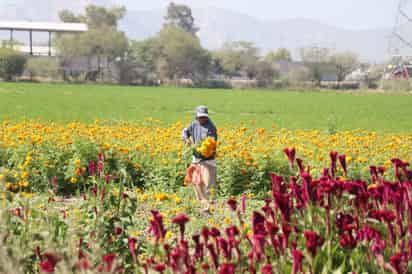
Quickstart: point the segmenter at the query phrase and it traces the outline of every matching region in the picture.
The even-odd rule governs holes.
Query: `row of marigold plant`
[[[0,125],[0,182],[4,181],[8,190],[16,192],[44,192],[48,190],[50,178],[54,177],[60,194],[69,195],[81,192],[90,187],[90,174],[103,158],[105,162],[105,173],[118,174],[121,169],[125,169],[132,179],[134,186],[144,188],[156,186],[165,189],[175,190],[183,186],[185,171],[191,159],[191,151],[183,145],[180,135],[183,124],[177,123],[165,128],[156,124],[132,124],[128,123],[106,124],[99,122],[87,124],[73,122],[66,125],[28,121],[15,122],[3,121]],[[294,174],[288,165],[281,150],[285,147],[294,147],[300,158],[311,166],[311,173],[318,176],[322,173],[322,167],[327,164],[329,149],[333,148],[341,152],[347,164],[351,166],[349,177],[354,178],[362,178],[368,175],[367,161],[384,166],[387,170],[387,176],[393,175],[389,168],[392,164],[389,159],[394,155],[407,161],[411,161],[412,149],[412,134],[381,134],[356,130],[329,135],[315,130],[309,131],[292,131],[274,128],[270,130],[261,128],[256,129],[240,126],[235,128],[223,128],[219,130],[219,139],[217,160],[219,165],[218,172],[219,191],[224,195],[236,195],[246,192],[261,194],[270,190],[270,178],[268,174],[272,171],[286,177]],[[340,167],[337,171],[342,177],[345,171]]]

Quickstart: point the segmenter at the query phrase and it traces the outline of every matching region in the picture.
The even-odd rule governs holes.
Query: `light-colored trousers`
[[[196,163],[196,165],[200,165],[200,170],[203,183],[201,184],[194,184],[194,186],[196,197],[200,202],[209,202],[212,189],[216,189],[216,171],[217,169],[215,160],[211,160],[209,161],[203,161],[199,163]]]

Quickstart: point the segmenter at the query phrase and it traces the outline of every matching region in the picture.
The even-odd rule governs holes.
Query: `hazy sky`
[[[176,0],[177,3],[185,3],[195,7],[205,7],[209,6],[218,7],[240,12],[262,19],[274,19],[305,18],[318,20],[333,25],[353,29],[363,29],[385,27],[392,27],[395,21],[395,12],[397,4],[400,0]],[[129,8],[138,9],[153,9],[166,6],[171,1],[167,0],[113,0],[114,2],[126,4]]]

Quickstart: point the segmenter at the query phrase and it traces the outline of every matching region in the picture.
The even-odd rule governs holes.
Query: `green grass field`
[[[92,85],[7,83],[0,83],[0,118],[5,119],[19,120],[25,118],[64,122],[76,120],[90,123],[96,119],[114,121],[118,120],[137,121],[147,117],[151,117],[159,119],[166,124],[178,121],[186,121],[190,119],[195,106],[201,104],[209,105],[214,121],[219,125],[255,122],[257,127],[269,127],[275,124],[279,127],[291,129],[314,129],[326,130],[335,127],[339,130],[360,128],[382,132],[411,132],[412,104],[412,95],[398,95],[368,94],[364,93],[354,94],[331,92],[295,92],[244,90],[215,90],[172,88],[132,87]]]

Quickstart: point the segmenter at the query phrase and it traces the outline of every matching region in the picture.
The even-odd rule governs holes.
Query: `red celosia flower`
[[[92,265],[91,264],[87,258],[82,258],[80,259],[76,262],[74,266],[77,270],[81,271],[85,271],[89,269],[91,269]]]
[[[49,273],[53,273],[57,264],[61,259],[61,258],[54,254],[53,253],[45,252],[42,257],[43,259],[40,263],[40,269],[42,272]]]
[[[261,272],[263,274],[273,274],[273,268],[271,264],[266,264],[266,265],[262,267]]]
[[[117,236],[120,236],[118,235],[122,234],[123,231],[121,227],[117,227],[117,225],[114,230],[114,234]]]
[[[221,235],[220,230],[215,227],[212,227],[209,231],[209,235],[215,238],[219,237]]]
[[[304,202],[305,207],[310,199],[312,201],[315,200],[313,196],[312,178],[311,177],[308,173],[304,172],[301,175],[303,183],[303,195],[302,195]]]
[[[271,173],[272,189],[272,195],[274,195],[274,193],[284,193],[286,190],[286,185],[283,180],[283,177],[279,176],[278,177],[275,173]]]
[[[276,208],[280,210],[284,221],[288,222],[290,221],[290,217],[292,213],[292,201],[290,198],[289,194],[287,194],[275,193],[274,195],[275,205],[276,203]]]
[[[46,260],[47,261],[44,261],[40,262],[39,267],[40,267],[40,271],[46,273],[53,273],[55,268],[55,266],[50,262]]]
[[[274,219],[275,221],[275,214],[271,206],[270,207],[270,203],[273,201],[270,199],[265,199],[265,204],[262,208],[262,210],[265,214],[267,218],[271,217],[273,221]]]
[[[166,268],[165,264],[161,263],[159,263],[154,266],[154,270],[160,273],[163,273],[166,269]]]
[[[100,153],[98,157],[97,170],[98,173],[101,178],[104,174],[104,164],[105,158],[103,153]]]
[[[88,169],[89,176],[95,176],[97,171],[97,166],[95,162],[93,161],[89,161],[88,168]]]
[[[402,160],[395,158],[391,160],[391,161],[394,167],[395,172],[395,176],[400,182],[401,180],[401,170],[405,173],[407,173],[407,169],[406,171],[407,166],[409,166],[409,163],[405,162],[402,161]]]
[[[225,263],[227,264],[222,264],[219,269],[219,274],[235,274],[235,267],[234,265],[230,263]]]
[[[292,196],[296,201],[296,207],[297,209],[301,209],[304,207],[305,201],[304,203],[303,193],[303,189],[299,184],[298,186],[296,177],[292,177],[294,176],[290,177],[290,184],[289,184],[291,191]]]
[[[346,155],[342,154],[343,155],[339,155],[338,158],[343,170],[344,170],[344,173],[346,177],[347,175],[347,168],[346,159]]]
[[[283,151],[286,155],[288,159],[290,168],[293,168],[294,166],[294,164],[296,152],[295,148],[285,148]]]
[[[230,250],[228,242],[222,237],[218,237],[217,240],[219,248],[221,249],[226,260],[231,260],[231,250]]]
[[[357,243],[355,239],[350,231],[345,231],[341,236],[340,240],[339,242],[342,247],[348,249],[352,249],[356,247]]]
[[[217,269],[219,267],[219,263],[218,256],[216,252],[213,244],[209,244],[208,243],[207,248],[209,251],[213,263],[215,268]]]
[[[232,211],[236,211],[237,207],[237,203],[236,199],[232,198],[230,198],[227,202],[227,203],[229,206],[229,207]]]
[[[305,230],[304,235],[306,239],[306,244],[305,242],[306,247],[313,257],[317,255],[316,254],[317,248],[322,246],[324,241],[322,237],[317,234],[316,232],[312,231],[306,231]]]
[[[364,241],[364,240],[369,241],[371,241],[375,239],[380,239],[380,232],[372,227],[371,227],[368,225],[364,225],[362,228],[357,231],[357,240]]]
[[[380,238],[375,238],[371,247],[372,251],[375,255],[378,254],[382,254],[383,252],[386,248],[386,241]]]
[[[208,240],[210,235],[210,231],[209,231],[208,227],[203,227],[201,231],[201,234],[204,239],[205,244],[208,244]]]
[[[154,210],[151,211],[152,217],[152,218],[150,221],[151,226],[150,227],[150,231],[155,237],[157,241],[165,236],[166,232],[166,231],[164,228],[163,221],[163,217],[158,211]]]
[[[253,242],[252,240],[253,246],[253,250],[252,248],[254,258],[259,262],[263,260],[264,259],[265,251],[265,242],[266,244],[265,236],[261,234],[257,234],[253,235]]]
[[[370,166],[369,169],[371,175],[372,181],[373,182],[379,181],[378,180],[379,176],[378,175],[377,167],[375,166]]]
[[[245,213],[246,211],[246,201],[247,197],[246,194],[242,194],[241,201],[241,209],[242,213]]]
[[[178,272],[179,272],[183,269],[182,268],[183,253],[179,246],[176,246],[170,254],[170,265],[173,271]]]
[[[390,257],[389,262],[390,260],[390,264],[397,272],[398,273],[407,273],[406,268],[408,264],[408,260],[404,261],[404,257],[402,253],[398,253]]]
[[[177,224],[179,226],[181,235],[181,239],[184,239],[185,227],[186,223],[189,221],[189,217],[187,215],[183,214],[180,214],[178,215],[172,219],[172,223]]]
[[[210,267],[208,263],[203,263],[201,266],[202,270],[204,270],[205,272],[209,272],[207,271],[211,268]]]
[[[233,225],[225,229],[225,231],[229,238],[234,238],[234,237],[239,235],[240,233],[240,232],[237,226]]]
[[[298,158],[297,157],[296,161],[299,168],[300,173],[303,173],[304,171],[304,167],[302,159]]]
[[[384,166],[380,166],[379,168],[378,166],[378,173],[381,175],[379,176],[383,176],[385,174],[386,168]]]
[[[334,151],[331,151],[330,153],[331,165],[331,169],[332,177],[335,178],[336,172],[336,167],[338,155],[338,152]]]
[[[203,261],[203,256],[204,258],[203,251],[204,245],[200,243],[200,235],[198,234],[196,234],[192,236],[192,239],[195,243],[195,252],[194,254],[195,260]]]
[[[355,227],[356,229],[356,220],[352,215],[348,214],[346,214],[338,213],[336,217],[336,225],[338,229],[340,234],[341,234],[346,231],[352,231]]]
[[[387,210],[374,210],[370,212],[370,217],[376,219],[380,221],[389,222],[393,222],[396,218],[395,214],[391,211]]]
[[[252,226],[253,234],[259,234],[264,235],[266,234],[265,227],[265,218],[260,213],[255,211],[252,216]]]
[[[136,239],[132,237],[128,237],[128,246],[131,253],[134,261],[136,261],[136,247],[137,239]]]
[[[101,272],[111,272],[113,271],[114,263],[116,258],[116,254],[112,253],[111,253],[104,255],[102,258],[102,262],[98,268],[98,271]]]
[[[304,257],[303,253],[296,248],[296,243],[294,240],[292,243],[292,253],[293,261],[292,270],[292,274],[296,274],[300,272],[303,272],[302,263]]]

